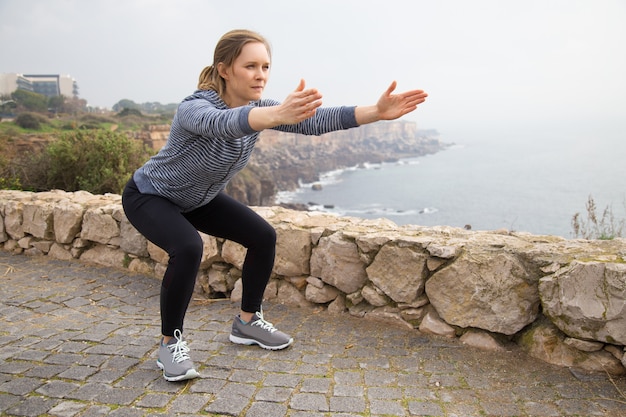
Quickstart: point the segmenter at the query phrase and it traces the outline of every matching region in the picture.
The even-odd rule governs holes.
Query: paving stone
[[[172,396],[167,394],[153,393],[148,393],[137,402],[136,401],[136,405],[140,407],[153,408],[161,408],[166,406],[172,398]]]
[[[22,374],[31,369],[34,365],[32,363],[19,361],[17,362],[5,362],[0,364],[0,372],[7,374],[16,374],[14,375]]]
[[[229,416],[239,416],[246,406],[248,405],[249,399],[245,397],[237,396],[233,396],[228,398],[218,398],[209,405],[206,409],[209,413],[222,414]]]
[[[259,371],[235,370],[228,379],[235,382],[255,384],[262,380],[264,376],[263,372]]]
[[[143,410],[130,407],[126,407],[128,408],[119,408],[112,411],[108,414],[108,416],[113,417],[141,417],[145,414]]]
[[[7,410],[7,414],[16,416],[35,417],[43,415],[47,413],[47,411],[54,407],[58,401],[53,399],[38,397],[30,397],[26,398],[18,404],[11,407]]]
[[[33,378],[16,377],[0,385],[0,392],[5,392],[13,395],[17,395],[24,396],[33,391],[34,391],[43,384],[43,381]]]
[[[283,417],[287,415],[287,407],[282,404],[271,403],[259,401],[252,404],[245,414],[245,417],[266,417],[270,416],[275,417]]]
[[[0,412],[4,411],[14,405],[19,403],[21,401],[21,397],[16,395],[12,395],[4,393],[0,393]]]
[[[72,365],[80,362],[83,358],[81,355],[73,353],[56,353],[47,357],[44,362],[49,364],[68,365]]]
[[[325,394],[330,390],[331,380],[323,378],[308,378],[303,381],[301,386],[300,391],[304,393],[321,393]]]
[[[290,397],[293,391],[287,388],[277,387],[267,387],[265,388],[261,388],[255,396],[255,401],[274,402],[286,402]]]
[[[124,377],[115,384],[116,387],[123,387],[132,388],[145,387],[147,386],[158,378],[161,378],[162,373],[154,369],[150,370],[138,369],[125,374]]]
[[[240,399],[240,397],[251,398],[254,394],[256,390],[255,386],[247,384],[235,383],[226,383],[220,390],[217,394],[218,397],[225,398],[235,398]]]
[[[145,392],[141,389],[115,388],[110,388],[101,393],[97,397],[98,401],[106,404],[110,404],[129,405],[140,396]]]
[[[395,399],[403,399],[402,390],[399,388],[390,388],[372,387],[367,390],[367,395],[369,399],[386,399],[390,400]]]
[[[292,409],[299,410],[327,412],[330,410],[325,396],[320,394],[295,394],[292,398],[290,402],[290,406]]]
[[[296,411],[291,413],[291,417],[326,417],[327,415],[328,414],[322,413],[305,412],[301,411]]]
[[[78,400],[89,401],[94,399],[98,396],[101,395],[107,391],[112,389],[109,385],[97,383],[88,383],[81,386],[76,390],[71,392],[66,395],[66,398]]]
[[[58,404],[48,411],[48,414],[59,417],[71,417],[75,416],[83,410],[86,406],[86,404],[72,401],[65,401]]]
[[[240,306],[227,300],[209,303],[194,300],[186,314],[186,337],[202,378],[174,383],[166,381],[155,363],[160,330],[159,313],[160,280],[105,267],[87,266],[77,261],[56,261],[40,257],[14,256],[0,251],[0,264],[13,265],[14,272],[3,277],[3,298],[0,302],[3,329],[0,339],[0,415],[75,417],[121,416],[128,417],[186,416],[192,417],[204,415],[302,417],[463,416],[494,415],[528,417],[536,415],[626,416],[623,393],[626,389],[626,377],[609,377],[603,373],[592,374],[549,365],[528,357],[515,348],[506,352],[483,352],[465,347],[455,339],[422,336],[418,331],[343,315],[334,315],[307,308],[265,303],[265,314],[277,327],[293,335],[297,343],[282,351],[272,352],[253,346],[233,345],[228,339],[232,320]]]
[[[59,377],[69,379],[75,380],[84,381],[90,376],[97,372],[98,370],[97,368],[88,366],[73,366],[58,375]]]
[[[12,358],[16,360],[32,361],[36,361],[40,362],[44,360],[48,356],[50,355],[50,352],[45,351],[33,350],[26,350],[18,353]]]
[[[302,376],[297,375],[281,374],[269,374],[264,381],[264,386],[274,386],[294,388],[301,382]]]
[[[370,411],[372,415],[385,415],[402,416],[406,416],[407,412],[403,406],[400,402],[384,400],[371,400],[370,403]]]
[[[440,405],[435,403],[429,402],[424,402],[410,401],[408,405],[408,411],[411,416],[433,416],[431,417],[440,416],[445,416],[444,412]]]
[[[582,399],[564,399],[556,402],[556,404],[562,412],[566,415],[570,415],[579,414],[589,416],[600,416],[605,415],[603,410],[594,403],[588,400]],[[626,406],[623,409],[625,416],[626,414]]]
[[[346,385],[335,385],[333,389],[333,395],[339,397],[360,397],[364,395],[364,387],[360,386]]]
[[[360,397],[334,397],[334,396],[330,398],[330,409],[331,413],[347,413],[345,412],[361,413],[366,410],[366,404],[364,398]]]
[[[363,385],[363,376],[360,372],[352,371],[345,371],[340,372],[335,372],[334,377],[335,383],[340,384],[359,385]]]
[[[40,394],[50,397],[57,398],[64,398],[71,392],[79,388],[79,384],[63,381],[57,380],[49,381],[34,391]]]
[[[505,417],[508,416],[519,416],[521,413],[520,407],[516,404],[508,402],[496,402],[492,400],[480,401],[480,404],[488,415],[496,415]]]
[[[168,408],[169,412],[174,413],[192,414],[200,411],[206,406],[208,402],[208,398],[204,395],[198,394],[183,394],[175,397],[174,399]]]
[[[555,417],[561,415],[557,407],[551,404],[544,404],[532,402],[524,402],[524,408],[527,413],[532,416],[539,416],[539,415],[547,417]]]
[[[216,394],[220,392],[226,383],[225,381],[217,379],[203,378],[196,382],[192,385],[190,391],[193,392]]]

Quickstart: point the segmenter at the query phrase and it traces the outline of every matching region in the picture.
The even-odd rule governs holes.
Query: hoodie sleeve
[[[320,135],[334,131],[347,129],[360,126],[357,123],[355,113],[355,106],[341,106],[337,107],[324,107],[317,109],[315,116],[297,124],[289,125],[281,125],[272,129],[286,132],[297,133],[307,135]],[[279,105],[280,103],[276,101],[267,99],[259,101],[258,106],[270,106]]]
[[[232,109],[226,107],[221,109],[214,103],[204,98],[194,98],[182,102],[179,106],[175,118],[177,123],[184,129],[195,134],[206,137],[211,137],[225,139],[234,139],[249,135],[255,132],[250,126],[248,119],[249,113],[252,107],[248,106],[237,107]]]

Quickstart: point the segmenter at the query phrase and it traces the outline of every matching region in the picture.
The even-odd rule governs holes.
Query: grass
[[[586,206],[586,219],[583,218],[580,213],[576,213],[572,218],[572,223],[573,233],[575,238],[581,238],[589,240],[611,240],[615,238],[623,237],[623,233],[626,226],[626,219],[616,219],[611,206],[606,206],[601,215],[598,215],[598,210],[595,202],[592,196],[589,196]]]

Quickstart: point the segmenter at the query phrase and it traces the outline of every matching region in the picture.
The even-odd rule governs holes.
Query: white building
[[[19,89],[30,91],[50,97],[60,96],[61,95],[70,98],[78,97],[78,86],[75,80],[68,75],[48,74],[28,74],[6,73],[0,73],[0,96],[9,95]]]

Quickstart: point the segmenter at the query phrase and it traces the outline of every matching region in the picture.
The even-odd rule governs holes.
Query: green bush
[[[42,116],[38,114],[34,113],[21,113],[16,117],[15,122],[18,126],[25,129],[40,130],[41,128],[41,124],[47,123],[47,120]]]
[[[134,171],[140,166],[151,156],[152,152],[139,141],[128,138],[125,134],[103,130],[88,131],[84,130],[76,130],[62,134],[58,139],[49,143],[43,151],[32,156],[28,162],[22,176],[22,183],[25,189],[40,190],[61,189],[67,191],[75,191],[82,190],[97,194],[112,193],[119,194]]]

